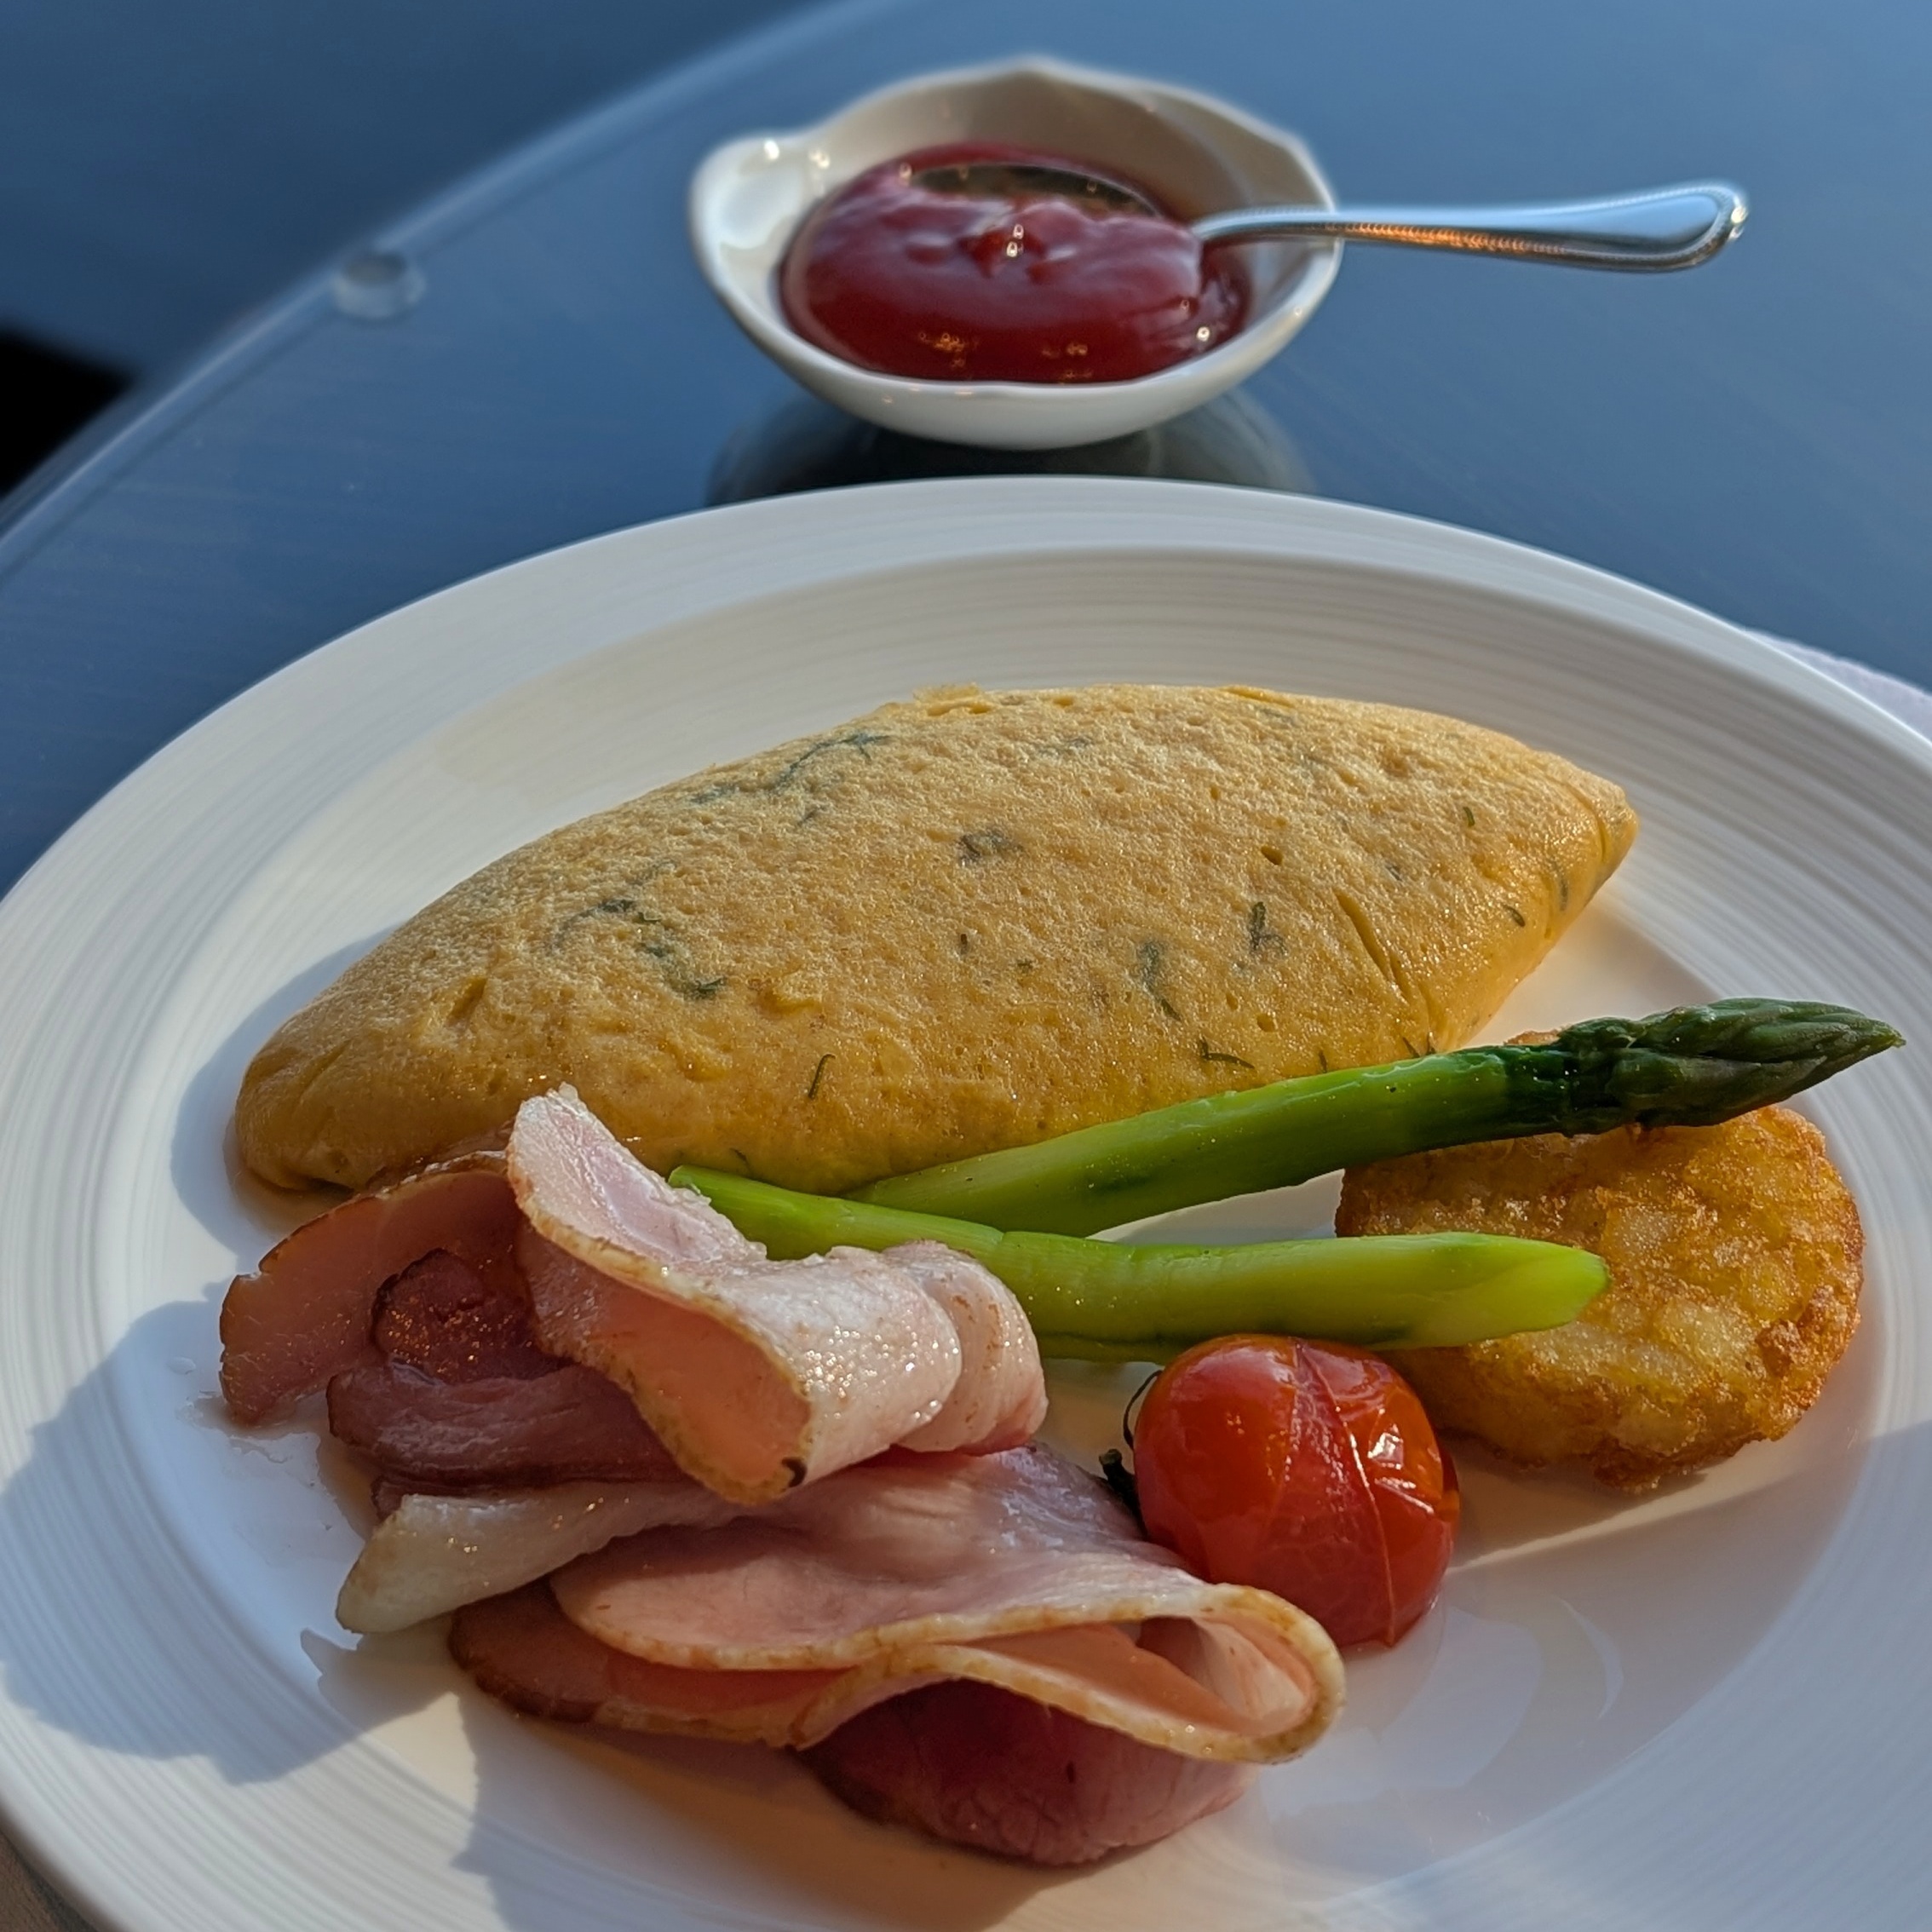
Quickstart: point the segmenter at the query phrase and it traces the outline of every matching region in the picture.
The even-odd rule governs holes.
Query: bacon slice
[[[682,1478],[676,1464],[624,1392],[595,1371],[569,1363],[538,1377],[497,1377],[446,1384],[394,1362],[379,1362],[334,1377],[328,1388],[329,1426],[338,1440],[371,1457],[391,1480],[427,1489],[509,1487],[581,1481],[655,1481]]]
[[[591,1639],[561,1615],[547,1585],[539,1582],[510,1594],[469,1604],[453,1619],[449,1640],[451,1654],[485,1690],[530,1715],[566,1722],[597,1722],[619,1728],[716,1737],[742,1742],[783,1744],[796,1716],[838,1674],[829,1671],[729,1672],[660,1665],[636,1659]]]
[[[1081,1863],[1122,1846],[1146,1843],[1233,1800],[1260,1763],[1291,1756],[1319,1736],[1341,1705],[1341,1661],[1318,1624],[1264,1591],[1204,1584],[1147,1542],[1100,1485],[1032,1447],[980,1457],[899,1454],[828,1479],[704,1533],[662,1528],[614,1542],[526,1590],[459,1610],[451,1628],[451,1653],[492,1693],[538,1715],[635,1728],[728,1737],[798,1747],[831,1789],[862,1810],[993,1852],[1046,1864]]]
[[[1047,1394],[1036,1338],[1021,1308],[1009,1289],[976,1261],[937,1242],[923,1241],[894,1246],[884,1256],[909,1273],[947,1314],[957,1337],[963,1361],[959,1379],[938,1416],[901,1440],[904,1446],[919,1451],[983,1453],[1017,1446],[1029,1440],[1046,1419]]]
[[[302,1226],[269,1252],[256,1272],[234,1279],[221,1312],[222,1389],[232,1413],[242,1423],[261,1422],[289,1401],[323,1388],[332,1376],[380,1359],[371,1332],[379,1292],[385,1284],[434,1250],[445,1250],[509,1292],[518,1216],[500,1151],[480,1148],[418,1170],[389,1185],[365,1193]]]
[[[772,1506],[702,1533],[668,1528],[624,1539],[556,1573],[550,1587],[563,1615],[597,1642],[654,1665],[722,1671],[833,1670],[837,1677],[792,1722],[785,1742],[810,1746],[874,1704],[941,1678],[980,1681],[1183,1757],[1255,1763],[1294,1755],[1323,1731],[1341,1702],[1341,1664],[1325,1632],[1301,1612],[1262,1590],[1200,1582],[1167,1550],[1145,1541],[1102,1486],[1037,1446],[986,1456],[897,1456],[834,1475]]]
[[[1083,1864],[1120,1848],[1150,1843],[1239,1798],[1257,1773],[1256,1765],[1184,1757],[989,1685],[958,1681],[923,1685],[869,1707],[803,1754],[803,1760],[837,1797],[867,1815],[1000,1855],[1048,1865]],[[562,1616],[548,1586],[541,1583],[459,1610],[449,1636],[452,1657],[487,1692],[536,1717],[782,1745],[837,1678],[836,1671],[714,1671],[649,1663],[595,1641]]]
[[[697,1195],[672,1187],[634,1159],[568,1089],[524,1102],[509,1139],[508,1172],[527,1225],[517,1245],[543,1348],[597,1369],[624,1387],[686,1471],[733,1500],[752,1504],[865,1459],[937,1423],[954,1440],[1008,1440],[1044,1398],[1038,1358],[1018,1310],[993,1312],[992,1297],[1011,1298],[990,1276],[969,1292],[948,1270],[946,1293],[975,1310],[974,1377],[949,1423],[941,1422],[963,1377],[963,1344],[946,1303],[924,1284],[942,1273],[929,1253],[911,1262],[844,1248],[799,1261],[772,1262]]]
[[[997,1854],[1050,1866],[1084,1863],[1124,1847],[1150,1843],[1236,1800],[1256,1776],[1256,1765],[1191,1757],[1150,1745],[1015,1693],[964,1680],[924,1684],[867,1707],[803,1754],[804,1761],[837,1796],[865,1814]],[[459,1610],[449,1636],[452,1657],[485,1690],[535,1717],[783,1745],[837,1682],[837,1671],[716,1671],[650,1663],[595,1641],[562,1616],[549,1588],[541,1582]]]
[[[1237,1800],[1257,1775],[1257,1767],[1182,1757],[984,1683],[951,1682],[926,1687],[867,1709],[803,1754],[804,1761],[834,1794],[863,1814],[1001,1856],[1055,1867],[1088,1863],[1114,1850],[1152,1843]]]
[[[440,1382],[453,1384],[497,1378],[531,1378],[554,1372],[565,1365],[536,1346],[527,1290],[509,1271],[499,1269],[490,1278],[446,1250],[438,1249],[413,1263],[380,1291],[375,1306],[370,1338],[385,1358]]]
[[[405,1494],[377,1525],[339,1593],[336,1616],[344,1628],[366,1635],[397,1630],[474,1601],[510,1591],[613,1539],[663,1525],[711,1525],[728,1520],[734,1508],[681,1475],[668,1481],[623,1486],[577,1483],[480,1497]]]
[[[653,1430],[684,1470],[736,1502],[753,1504],[906,1440],[923,1449],[990,1450],[1023,1441],[1044,1416],[1044,1386],[1032,1334],[1009,1291],[971,1260],[923,1242],[882,1256],[855,1250],[774,1263],[697,1194],[674,1187],[637,1163],[566,1088],[523,1106],[508,1148],[473,1148],[361,1195],[303,1226],[231,1286],[222,1310],[223,1390],[238,1420],[255,1422],[331,1381],[331,1422],[339,1435],[376,1457],[391,1479],[429,1486],[650,1475],[647,1446]],[[532,1393],[509,1386],[555,1381],[559,1359],[574,1364],[567,1382]],[[619,1421],[606,1383],[628,1396],[638,1421]]]

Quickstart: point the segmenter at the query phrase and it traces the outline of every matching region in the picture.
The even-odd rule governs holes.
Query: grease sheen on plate
[[[1931,1258],[1909,1149],[1932,1141],[1932,1101],[1909,1055],[1816,1097],[1870,1233],[1867,1327],[1819,1409],[1787,1440],[1635,1505],[1555,1481],[1469,1480],[1469,1529],[1442,1606],[1400,1650],[1352,1665],[1351,1710],[1319,1752],[1268,1777],[1258,1797],[1152,1853],[1070,1881],[986,1866],[848,1821],[796,1774],[698,1747],[560,1740],[461,1696],[432,1639],[352,1647],[327,1612],[357,1538],[296,1445],[232,1437],[201,1400],[215,1370],[212,1291],[304,1210],[239,1187],[218,1151],[239,1069],[276,1021],[393,921],[497,852],[551,824],[921,683],[1227,680],[1426,705],[1515,733],[1625,784],[1647,824],[1627,870],[1492,1030],[1751,986],[1832,992],[1929,1037],[1914,959],[1932,945],[1924,746],[1848,695],[1710,618],[1572,565],[1373,512],[1160,485],[996,481],[794,499],[622,535],[512,569],[401,613],[270,681],[162,756],[65,841],[0,914],[16,1036],[4,1048],[7,1486],[0,1527],[23,1560],[1,1584],[7,1805],[31,1843],[110,1921],[135,1926],[609,1924],[1431,1926],[1819,1920],[1822,1893],[1910,1923],[1915,1865],[1885,1808],[1919,1798],[1926,1669],[1909,1618],[1928,1565],[1905,1530],[1925,1469],[1932,1366],[1905,1289]],[[1073,1446],[1118,1415],[1118,1389],[1099,1375],[1059,1379],[1055,1429]],[[1191,1212],[1192,1232],[1319,1226],[1320,1208],[1291,1198]],[[1792,1764],[1831,1765],[1831,1790],[1792,1802]]]

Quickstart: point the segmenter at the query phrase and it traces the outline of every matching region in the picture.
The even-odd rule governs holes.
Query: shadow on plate
[[[218,1283],[141,1314],[33,1438],[26,1461],[0,1496],[0,1669],[13,1702],[104,1751],[153,1759],[204,1758],[233,1785],[272,1780],[360,1738],[470,1814],[463,1868],[486,1880],[504,1923],[527,1932],[579,1922],[648,1920],[653,1896],[713,1912],[727,1894],[749,1914],[937,1932],[979,1932],[1066,1879],[937,1848],[847,1814],[790,1760],[750,1747],[601,1736],[520,1720],[469,1688],[446,1659],[439,1627],[360,1644],[335,1626],[325,1608],[367,1519],[357,1474],[333,1447],[319,1458],[300,1429],[235,1429],[181,1371],[212,1363]],[[1320,1749],[1271,1774],[1242,1805],[1163,1846],[1098,1869],[1093,1899],[1119,1930],[1164,1923],[1149,1915],[1178,1883],[1205,1901],[1200,1923],[1240,1918],[1256,1880],[1331,1895],[1452,1855],[1588,1791],[1714,1691],[1762,1639],[1811,1576],[1862,1474],[1882,1480],[1932,1461],[1932,1427],[1867,1440],[1884,1337],[1869,1323],[1818,1407],[1793,1435],[1648,1498],[1623,1498],[1564,1475],[1521,1478],[1466,1458],[1467,1532],[1442,1604],[1396,1651],[1352,1658],[1350,1707]],[[255,1226],[246,1199],[221,1202],[211,1157],[247,1053],[305,990],[305,975],[235,1031],[189,1084],[177,1139],[184,1196],[204,1224]],[[214,1510],[224,1527],[221,1552],[182,1543]],[[262,1606],[290,1623],[285,1640],[262,1635]],[[299,1588],[267,1577],[295,1555]]]
[[[796,395],[733,433],[712,469],[705,502],[713,506],[808,491],[929,478],[1009,474],[1115,475],[1199,481],[1297,493],[1314,493],[1314,483],[1289,434],[1251,396],[1237,390],[1164,424],[1101,443],[1062,450],[1012,451],[957,446],[909,436],[864,422],[814,398]]]
[[[801,1922],[979,1932],[1067,1875],[1029,1872],[927,1844],[849,1815],[788,1759],[750,1747],[599,1735],[519,1719],[471,1690],[446,1659],[438,1627],[359,1644],[319,1613],[296,1649],[270,1656],[176,1550],[144,1532],[140,1517],[165,1515],[106,1457],[129,1389],[172,1394],[170,1358],[211,1323],[208,1302],[186,1301],[145,1314],[35,1437],[28,1462],[0,1498],[0,1548],[31,1572],[56,1612],[0,1622],[0,1661],[10,1699],[104,1751],[154,1758],[204,1757],[233,1785],[269,1780],[371,1733],[407,1774],[466,1803],[472,1820],[463,1867],[488,1881],[499,1916],[519,1932],[649,1913],[652,1897]],[[1235,1809],[1161,1847],[1101,1868],[1090,1882],[1120,1929],[1158,1923],[1136,1905],[1182,1881],[1238,1918],[1243,1887],[1288,1876],[1312,1901],[1453,1855],[1588,1790],[1711,1693],[1757,1644],[1811,1574],[1861,1472],[1932,1455],[1932,1429],[1864,1440],[1875,1347],[1787,1443],[1754,1452],[1702,1481],[1634,1502],[1570,1482],[1471,1468],[1472,1536],[1440,1607],[1397,1650],[1352,1658],[1350,1709],[1320,1750],[1274,1774]],[[189,1421],[254,1462],[252,1507],[362,1515],[347,1463],[274,1463],[290,1434],[230,1429],[204,1404]],[[101,1532],[124,1539],[118,1603],[95,1601],[70,1535],[77,1500],[91,1493]],[[137,1618],[162,1630],[164,1662],[125,1641]]]
[[[170,1143],[170,1178],[180,1199],[210,1233],[242,1252],[266,1225],[282,1233],[339,1199],[332,1189],[286,1190],[270,1187],[247,1170],[241,1160],[233,1126],[235,1100],[249,1063],[281,1021],[300,1009],[387,934],[379,932],[339,950],[294,977],[245,1016],[193,1076],[185,1092]],[[207,1159],[210,1147],[222,1151],[219,1168]]]
[[[312,1700],[290,1699],[290,1685],[185,1557],[147,1486],[157,1473],[143,1469],[130,1452],[124,1392],[132,1378],[174,1427],[204,1432],[216,1424],[213,1409],[178,1369],[193,1348],[205,1360],[222,1285],[145,1313],[69,1394],[58,1413],[33,1429],[30,1454],[0,1496],[0,1548],[10,1573],[0,1596],[0,1667],[10,1701],[105,1752],[157,1759],[207,1757],[229,1784],[271,1780],[339,1746],[349,1734],[334,1722],[316,1722]],[[237,1458],[274,1456],[274,1434],[229,1430]],[[310,1701],[306,1722],[273,1721]],[[260,1710],[267,1721],[238,1725],[234,1713]]]
[[[657,1900],[667,1923],[716,1917],[733,1923],[878,1928],[878,1932],[977,1932],[1004,1923],[1035,1895],[1067,1884],[1080,1873],[1029,1868],[935,1844],[908,1831],[871,1824],[840,1805],[789,1753],[706,1739],[605,1734],[520,1720],[474,1693],[466,1693],[463,1716],[478,1776],[475,1826],[459,1865],[488,1882],[498,1918],[515,1932],[555,1932],[564,1896],[588,1919],[594,1902],[618,1923],[655,1923]]]

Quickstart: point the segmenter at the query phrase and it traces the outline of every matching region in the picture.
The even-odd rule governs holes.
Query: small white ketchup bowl
[[[950,142],[980,139],[1038,147],[1125,174],[1183,221],[1242,206],[1335,204],[1326,181],[1299,139],[1205,95],[1160,83],[1036,59],[916,78],[868,95],[811,129],[735,139],[710,152],[694,173],[687,204],[693,246],[705,278],[747,336],[807,388],[855,415],[908,434],[961,444],[1020,450],[1076,446],[1129,434],[1189,411],[1245,379],[1285,347],[1324,298],[1340,262],[1339,242],[1245,244],[1242,256],[1251,288],[1246,320],[1226,342],[1199,357],[1133,380],[1082,384],[946,382],[882,374],[841,359],[802,338],[787,322],[778,294],[778,271],[787,245],[813,207],[869,166],[903,153]]]

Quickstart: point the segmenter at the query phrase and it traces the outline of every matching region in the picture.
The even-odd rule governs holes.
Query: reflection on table
[[[795,396],[733,428],[716,460],[707,486],[706,504],[719,505],[811,490],[938,477],[1023,474],[1112,475],[1190,480],[1301,493],[1315,493],[1316,486],[1292,439],[1257,400],[1237,390],[1165,423],[1107,441],[1067,449],[1017,451],[947,444],[906,435],[864,422],[813,397]]]

